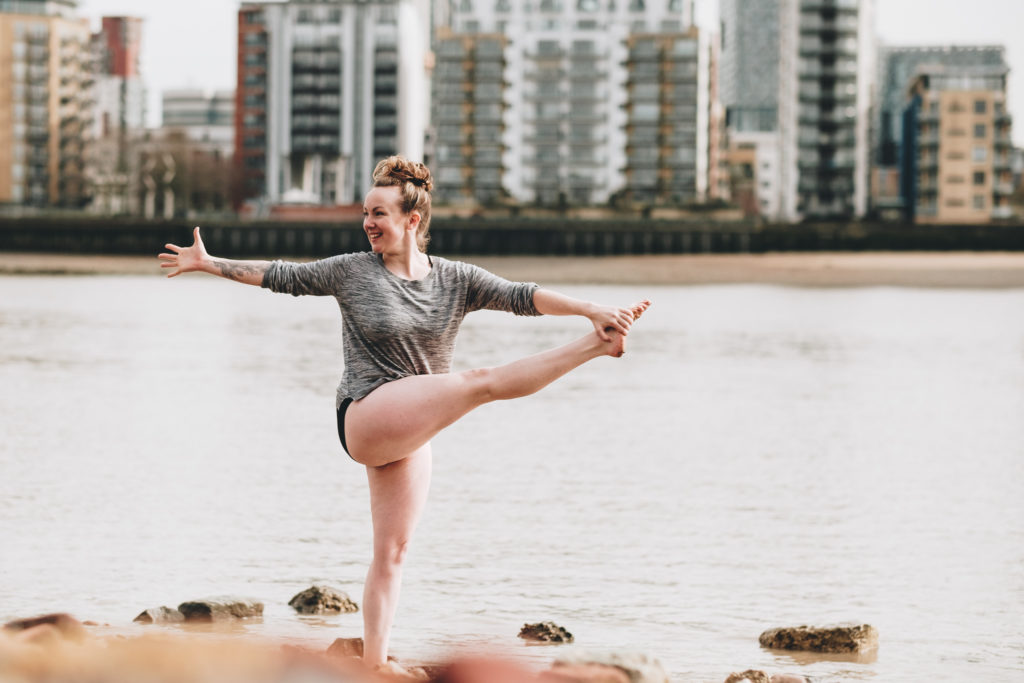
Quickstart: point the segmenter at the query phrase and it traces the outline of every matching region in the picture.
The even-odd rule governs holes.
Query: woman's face
[[[403,213],[400,205],[401,191],[398,186],[372,187],[364,202],[364,214],[363,227],[374,253],[386,253],[395,251],[403,245],[406,233],[410,232],[415,244],[415,230],[419,214],[415,212]]]

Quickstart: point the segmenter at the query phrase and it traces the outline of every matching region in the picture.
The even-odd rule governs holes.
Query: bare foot
[[[612,338],[612,342],[608,342],[608,347],[607,354],[614,357],[621,357],[625,352],[625,336],[615,331],[611,327],[604,330],[609,333]],[[651,302],[645,299],[630,307],[632,308],[634,322],[650,307]]]

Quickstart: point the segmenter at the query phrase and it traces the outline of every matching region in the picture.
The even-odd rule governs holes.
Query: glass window
[[[977,114],[982,114],[986,113],[987,109],[987,104],[986,100],[975,100],[974,105],[974,112]]]
[[[986,173],[983,171],[977,171],[973,173],[973,184],[977,186],[978,185],[984,185],[985,183]]]
[[[982,146],[976,146],[973,148],[972,159],[975,162],[983,162],[987,160],[987,148]]]
[[[973,200],[973,207],[976,209],[985,209],[986,205],[985,196],[983,195],[974,195]]]
[[[976,124],[974,127],[974,138],[986,138],[986,129],[987,128],[985,124]]]

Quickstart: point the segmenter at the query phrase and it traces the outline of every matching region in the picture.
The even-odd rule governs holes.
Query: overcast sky
[[[163,90],[185,87],[212,89],[234,89],[236,73],[236,41],[238,0],[166,0],[143,2],[136,0],[79,0],[79,13],[93,20],[97,28],[102,15],[130,15],[144,18],[142,68],[144,78],[150,91],[148,121],[154,125],[159,123],[160,94]],[[876,23],[880,39],[886,43],[899,45],[958,44],[962,45],[1001,44],[1006,47],[1011,72],[1008,90],[1011,113],[1015,115],[1013,137],[1018,147],[1024,145],[1024,0],[876,0]],[[717,0],[697,0],[696,11],[698,25],[714,28],[717,24]]]

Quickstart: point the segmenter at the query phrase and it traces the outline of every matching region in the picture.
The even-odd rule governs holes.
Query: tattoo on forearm
[[[249,275],[262,275],[266,270],[266,264],[257,264],[249,262],[216,261],[214,265],[219,269],[222,276],[226,278],[238,281]]]

